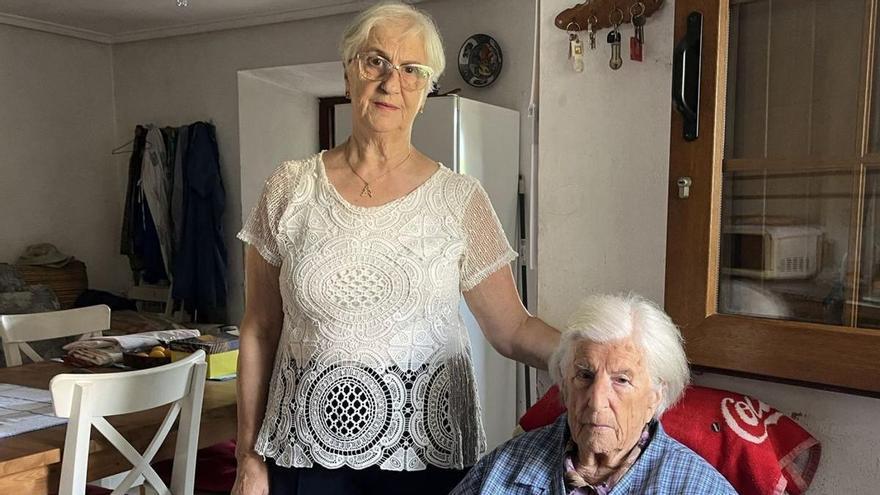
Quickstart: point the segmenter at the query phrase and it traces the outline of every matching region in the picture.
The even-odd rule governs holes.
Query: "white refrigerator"
[[[516,111],[453,95],[428,98],[423,113],[416,118],[413,129],[412,142],[417,149],[455,171],[467,174],[480,180],[490,198],[511,245],[516,249],[515,241],[519,166],[519,115]],[[516,395],[517,387],[515,362],[503,357],[494,350],[483,335],[476,321],[462,298],[460,310],[469,332],[486,436],[489,451],[509,439],[517,421]],[[336,104],[334,115],[335,126],[334,135],[335,143],[342,143],[351,134],[351,104]]]

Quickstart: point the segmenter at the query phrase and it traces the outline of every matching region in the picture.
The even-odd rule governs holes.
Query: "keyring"
[[[578,28],[574,31],[577,32],[582,30],[580,24],[575,21],[570,21],[566,26],[566,31],[572,31],[568,28],[572,25],[574,25]]]
[[[588,18],[588,22],[587,20],[589,26],[596,26],[598,23],[598,19],[596,15],[594,14]]]
[[[641,16],[645,13],[646,7],[644,3],[640,1],[632,4],[630,7],[629,11],[631,15],[631,18],[633,18]],[[640,7],[640,10],[637,14],[635,11],[636,7]]]
[[[609,16],[609,20],[613,26],[614,25],[619,26],[623,21],[624,17],[624,13],[619,7],[615,6],[613,10],[610,12]],[[619,21],[615,22],[614,20],[614,16],[615,12],[619,14]]]

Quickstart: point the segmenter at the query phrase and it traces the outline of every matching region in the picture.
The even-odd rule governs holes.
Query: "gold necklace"
[[[411,146],[409,152],[403,160],[392,167],[388,168],[385,172],[374,178],[369,182],[360,175],[355,169],[349,160],[346,153],[345,156],[344,154],[346,163],[354,174],[356,176],[365,184],[359,196],[373,198],[373,193],[370,187],[370,183],[374,183],[392,171],[404,164],[411,156],[413,151]]]

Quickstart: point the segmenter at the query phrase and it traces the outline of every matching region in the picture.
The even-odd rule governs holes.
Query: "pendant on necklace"
[[[361,197],[367,197],[372,198],[373,194],[368,183],[365,183],[365,184],[360,194]]]

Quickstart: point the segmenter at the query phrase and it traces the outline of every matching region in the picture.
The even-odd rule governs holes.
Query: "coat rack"
[[[630,23],[633,13],[639,15],[639,2],[644,6],[644,11],[641,15],[649,17],[661,7],[663,0],[589,0],[583,3],[578,4],[559,13],[554,20],[557,28],[568,31],[585,31],[592,23],[592,29],[596,31],[612,27],[612,23],[618,21],[618,16],[621,16],[619,24]]]

